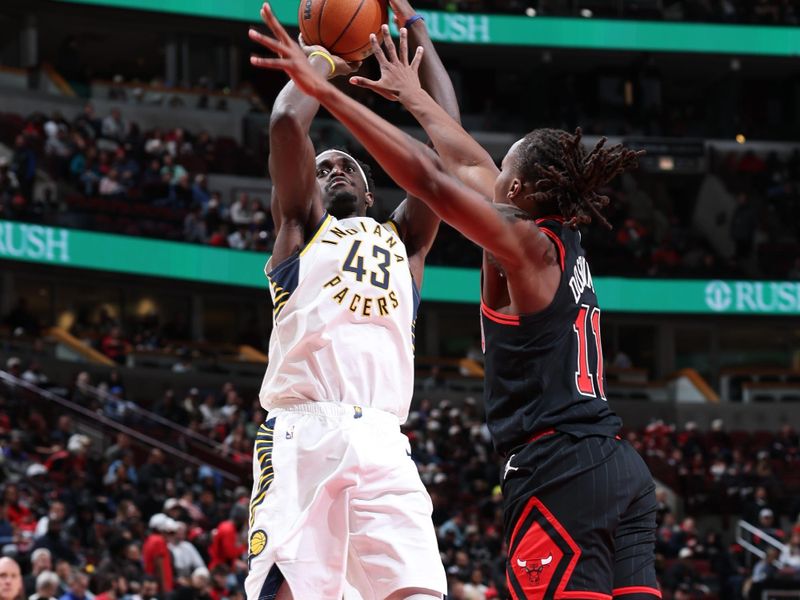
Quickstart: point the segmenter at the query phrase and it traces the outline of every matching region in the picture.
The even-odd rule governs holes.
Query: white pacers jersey
[[[413,391],[413,361],[414,327],[419,296],[411,275],[405,247],[392,223],[384,225],[369,217],[355,217],[339,220],[327,214],[313,236],[302,251],[293,255],[267,273],[274,306],[274,324],[269,346],[269,362],[260,393],[260,402],[265,409],[308,401],[336,402],[377,408],[396,415],[401,423],[406,420]]]

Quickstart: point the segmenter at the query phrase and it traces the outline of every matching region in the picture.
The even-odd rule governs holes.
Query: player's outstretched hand
[[[278,58],[269,58],[252,55],[250,61],[253,66],[266,69],[282,70],[293,79],[296,85],[306,94],[313,97],[317,97],[321,94],[327,83],[326,79],[313,68],[302,48],[289,35],[272,12],[269,3],[264,3],[261,10],[261,18],[275,37],[269,37],[251,28],[248,38],[275,53]]]
[[[399,101],[401,92],[408,93],[421,87],[418,72],[423,56],[423,50],[421,46],[417,48],[414,56],[410,63],[408,55],[408,34],[405,28],[400,28],[399,55],[390,34],[388,25],[382,25],[382,31],[383,43],[385,47],[385,52],[381,47],[376,36],[372,33],[370,40],[374,54],[379,63],[381,70],[381,78],[377,80],[372,80],[361,77],[350,77],[350,83],[356,86],[369,89],[392,101]]]
[[[332,57],[335,67],[334,71],[329,75],[329,79],[336,77],[352,74],[360,68],[362,61],[352,62],[348,62],[340,57],[330,53],[327,49],[320,45],[307,45],[304,40],[301,33],[298,37],[298,42],[307,56],[314,52],[323,52]]]

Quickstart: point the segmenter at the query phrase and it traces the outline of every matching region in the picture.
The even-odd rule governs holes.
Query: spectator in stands
[[[781,569],[781,565],[779,559],[779,551],[775,548],[770,546],[766,551],[765,557],[759,560],[754,566],[751,580],[752,586],[749,590],[748,598],[752,600],[760,600],[761,596],[761,590],[773,580],[777,577]]]
[[[231,207],[230,212],[231,221],[235,226],[246,225],[250,225],[253,221],[252,207],[247,192],[240,192],[236,200]]]
[[[163,164],[161,171],[162,178],[168,178],[168,183],[173,186],[179,183],[182,178],[188,174],[185,168],[181,165],[176,163],[175,158],[170,154],[166,154],[163,158]]]
[[[121,458],[123,454],[130,451],[132,446],[130,436],[126,433],[121,432],[116,434],[116,442],[107,449],[104,454],[105,460],[110,463],[115,461]]]
[[[759,529],[777,541],[781,542],[784,536],[784,532],[775,526],[775,519],[773,511],[769,508],[762,508],[759,514],[758,523]],[[762,549],[766,548],[770,543],[766,540],[759,540],[759,545]]]
[[[30,462],[30,457],[23,447],[24,439],[24,435],[22,431],[18,430],[12,430],[10,436],[9,442],[2,450],[2,454],[7,470],[17,479],[21,479],[25,474]],[[17,520],[27,517],[27,512],[20,515],[20,511],[27,511],[26,507],[18,502],[18,488],[14,485],[10,484],[6,487],[4,500],[9,506],[8,511],[9,519],[14,527],[19,527],[21,523]]]
[[[16,173],[10,167],[8,159],[4,156],[0,156],[0,215],[5,214],[10,208],[13,200],[16,195],[20,193],[20,185]]]
[[[163,598],[160,594],[160,587],[157,579],[151,576],[147,576],[143,578],[140,593],[138,597],[134,595],[133,600],[163,600]]]
[[[137,470],[136,470],[134,454],[130,449],[122,452],[120,458],[111,463],[103,480],[104,484],[111,487],[113,486],[122,487],[124,482],[136,486],[138,482]]]
[[[159,448],[153,448],[150,452],[146,464],[140,468],[138,473],[139,489],[143,491],[149,491],[157,482],[162,481],[168,476],[168,472],[164,464],[164,454]]]
[[[106,175],[101,178],[98,190],[100,196],[107,198],[115,198],[120,199],[124,197],[126,189],[120,180],[118,170],[111,168]]]
[[[247,542],[243,539],[246,535],[247,515],[248,511],[247,507],[237,503],[232,507],[229,520],[221,522],[213,537],[209,552],[209,567],[212,571],[219,565],[225,566],[235,572],[243,572],[245,568],[243,557],[247,550]]]
[[[2,557],[0,560],[0,600],[19,600],[23,591],[21,571],[19,565],[14,559],[7,557]]]
[[[63,520],[55,518],[51,515],[48,521],[48,526],[47,533],[42,536],[37,538],[34,544],[34,549],[43,548],[49,551],[54,560],[58,561],[62,560],[67,562],[71,565],[77,564],[78,560],[76,555],[65,540],[63,533]]]
[[[763,516],[774,513],[773,507],[768,496],[768,489],[763,485],[759,485],[755,488],[752,499],[747,504],[743,516],[750,524],[757,525]],[[769,512],[764,512],[766,510]]]
[[[125,190],[135,187],[139,179],[140,169],[139,162],[135,160],[129,155],[124,147],[119,147],[116,151],[114,160],[112,164],[113,169],[117,171],[121,184]]]
[[[33,186],[36,174],[37,164],[37,158],[25,135],[20,134],[15,139],[14,153],[11,160],[11,171],[13,171],[19,184],[21,193],[24,199],[28,201],[32,199]]]
[[[18,357],[12,356],[6,362],[6,369],[9,374],[17,378],[21,378],[22,374],[22,361]]]
[[[171,555],[169,549],[168,544],[173,538],[178,526],[176,522],[162,513],[158,513],[152,516],[149,522],[150,534],[147,538],[142,549],[142,559],[145,573],[155,578],[159,589],[165,592],[172,592],[174,585],[174,578]]]
[[[119,143],[123,142],[130,130],[130,125],[128,121],[123,118],[118,108],[113,108],[108,116],[103,119],[101,129],[102,137]]]
[[[703,587],[700,576],[695,568],[692,560],[693,554],[692,550],[688,548],[682,548],[679,553],[678,557],[678,561],[671,565],[665,573],[663,578],[664,588],[671,590],[676,590],[680,587],[688,588],[690,591],[701,590]]]
[[[101,121],[96,117],[94,107],[92,103],[86,103],[81,114],[75,120],[73,125],[76,131],[89,140],[93,140],[99,137],[101,132],[102,126]]]
[[[183,231],[184,240],[191,243],[205,244],[207,240],[207,234],[206,223],[202,216],[202,206],[195,202],[191,206],[184,220]]]
[[[162,166],[159,159],[154,158],[148,162],[141,175],[141,184],[144,196],[149,199],[161,198],[166,196],[166,188],[163,183]]]
[[[50,121],[44,125],[47,138],[44,149],[45,154],[51,162],[50,166],[50,170],[55,172],[61,179],[67,176],[73,150],[69,145],[68,134],[68,130],[64,124]]]
[[[89,579],[87,575],[73,568],[70,573],[69,579],[67,580],[68,588],[68,592],[61,596],[60,600],[88,600],[89,598],[88,593]]]
[[[100,166],[98,154],[95,148],[93,147],[87,149],[84,160],[75,160],[71,163],[70,170],[81,185],[84,195],[88,197],[94,196],[97,192],[103,176]]]
[[[58,597],[59,585],[60,581],[58,575],[54,572],[50,570],[45,570],[38,574],[35,581],[34,593],[30,594],[28,600],[56,600]]]
[[[193,544],[186,539],[187,535],[187,527],[186,523],[178,521],[177,528],[174,539],[169,544],[169,548],[172,554],[173,559],[175,578],[187,578],[197,571],[197,569],[205,569],[206,565],[202,557]]]
[[[792,533],[789,542],[780,556],[780,561],[783,566],[791,570],[793,575],[800,577],[800,529]]]
[[[181,404],[175,396],[174,390],[170,388],[165,391],[160,400],[153,409],[156,413],[174,423],[181,425],[187,424],[187,416]]]
[[[200,173],[195,176],[192,188],[192,204],[200,208],[201,211],[205,211],[207,205],[211,198],[211,194],[208,188],[208,177],[204,174]]]
[[[32,521],[33,516],[31,511],[25,503],[21,501],[19,489],[17,485],[12,483],[8,483],[5,488],[3,494],[3,504],[6,509],[6,517],[9,523],[16,529],[22,528]],[[21,440],[21,432],[17,432],[20,440]]]
[[[166,146],[163,135],[160,129],[156,128],[151,132],[144,145],[144,152],[148,155],[158,158],[162,157],[166,152]]]
[[[31,557],[31,573],[24,578],[24,585],[25,595],[28,596],[38,592],[38,583],[37,579],[39,575],[45,572],[51,572],[53,567],[51,553],[45,548],[40,548],[32,552]]]
[[[463,512],[459,511],[451,518],[440,527],[438,532],[440,539],[452,536],[454,547],[459,548],[463,546],[465,539],[465,531],[464,527],[465,523]]]
[[[114,361],[119,364],[125,364],[128,352],[130,351],[130,345],[123,337],[121,328],[118,326],[114,326],[110,330],[102,339],[100,343],[100,348],[103,353]]]
[[[37,523],[35,532],[36,538],[47,534],[50,519],[63,520],[66,518],[66,508],[63,502],[56,500],[50,503],[47,515],[41,517]],[[42,554],[39,559],[41,562],[42,567],[40,570],[52,570],[52,556],[48,550],[41,548]]]
[[[166,136],[166,150],[172,157],[177,157],[194,153],[193,152],[193,148],[191,143],[187,137],[183,128],[176,128]]]
[[[180,210],[184,210],[192,205],[193,196],[189,174],[185,172],[176,183],[170,186],[170,197],[169,195],[170,205],[174,208]]]
[[[22,373],[22,377],[25,381],[42,388],[48,387],[49,381],[48,377],[43,372],[40,363],[36,360],[32,360],[26,370]]]
[[[240,250],[244,250],[250,247],[252,243],[252,237],[247,225],[241,224],[235,228],[233,232],[228,235],[227,240],[227,246],[234,249]]]

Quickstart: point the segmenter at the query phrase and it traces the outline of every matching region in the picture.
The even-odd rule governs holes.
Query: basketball
[[[350,62],[363,60],[371,54],[369,36],[373,33],[378,34],[382,25],[388,21],[387,4],[385,0],[301,0],[298,17],[300,28],[304,41],[310,45],[321,45],[330,52]]]

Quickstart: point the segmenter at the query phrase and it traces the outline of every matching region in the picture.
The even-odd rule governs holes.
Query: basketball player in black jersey
[[[439,156],[330,85],[310,69],[303,54],[269,12],[267,22],[276,37],[262,43],[280,58],[253,58],[254,65],[285,70],[300,88],[318,100],[358,138],[389,175],[402,187],[425,201],[446,221],[484,248],[481,312],[485,346],[487,420],[497,451],[506,458],[503,482],[508,585],[511,598],[652,600],[661,597],[654,572],[655,504],[653,480],[640,456],[616,434],[622,423],[606,404],[600,328],[601,312],[577,227],[597,219],[605,223],[600,211],[609,201],[597,191],[622,171],[637,165],[638,153],[617,146],[607,150],[601,141],[588,155],[581,146],[581,135],[546,129],[534,131],[513,145],[498,170],[489,155],[421,90],[416,74],[424,52],[419,48],[409,64],[406,33],[401,30],[399,57],[388,33],[384,30],[385,55],[374,38],[372,44],[383,71],[381,81],[350,80],[404,104],[427,130]]]

